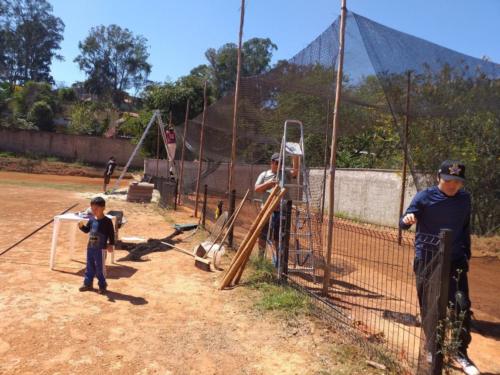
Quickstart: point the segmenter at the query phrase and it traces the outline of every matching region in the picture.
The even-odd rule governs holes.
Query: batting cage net
[[[496,165],[500,149],[500,65],[484,59],[477,59],[387,27],[352,12],[347,11],[337,166],[347,168],[403,169],[405,146],[408,166],[418,191],[434,182],[439,163],[446,159],[459,159],[467,165],[467,187],[473,199],[472,225],[475,233],[484,234],[498,229],[499,202],[495,196],[500,183]],[[312,42],[289,60],[277,62],[273,68],[263,74],[241,77],[237,122],[237,161],[235,169],[236,206],[249,188],[250,193],[236,224],[235,245],[249,228],[260,207],[260,195],[252,191],[259,172],[269,169],[270,156],[280,150],[284,122],[288,119],[300,120],[304,125],[305,163],[308,169],[319,168],[309,179],[312,242],[308,245],[309,255],[299,253],[302,241],[291,243],[288,279],[319,298],[325,261],[327,200],[325,194],[327,161],[330,155],[331,127],[334,104],[340,21],[336,21]],[[335,222],[331,281],[325,306],[349,327],[354,327],[371,341],[384,344],[410,369],[423,368],[426,340],[420,325],[435,326],[434,314],[421,317],[415,279],[413,235],[405,234],[399,239],[396,231],[338,217]],[[224,209],[228,209],[228,185],[235,92],[230,93],[208,107],[205,114],[201,185],[208,187],[207,220],[214,219],[215,208],[222,200]],[[198,160],[203,118],[201,114],[188,122],[185,141],[191,160]],[[196,165],[184,170],[183,204],[193,206],[197,179]],[[428,288],[433,288],[440,257],[426,265]],[[183,127],[180,123],[176,128],[178,139],[182,141]],[[394,191],[394,200],[399,199],[400,191]],[[424,330],[432,337],[432,328]]]

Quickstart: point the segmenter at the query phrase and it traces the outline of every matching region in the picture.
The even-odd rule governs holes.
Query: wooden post
[[[183,139],[181,157],[180,174],[179,178],[178,195],[178,204],[181,204],[182,196],[184,189],[184,181],[183,177],[184,173],[184,161],[185,155],[186,137],[188,124],[189,120],[190,100],[189,97],[187,100],[184,126],[183,135]]]
[[[323,180],[322,189],[321,216],[321,223],[323,223],[324,219],[325,193],[326,195],[326,179],[328,164],[328,152],[327,154],[328,148],[328,137],[330,110],[330,101],[328,98],[327,103],[327,113],[325,131],[325,136],[324,159],[324,163]]]
[[[409,117],[410,105],[411,76],[411,72],[408,72],[407,77],[407,86],[406,105],[405,124],[403,144],[404,152],[402,179],[401,192],[399,212],[399,219],[403,215],[404,203],[407,175],[408,146]],[[398,244],[401,245],[402,239],[402,229],[398,226]]]
[[[174,211],[176,211],[177,207],[178,191],[179,182],[178,179],[175,183],[174,198]]]
[[[343,74],[344,47],[345,29],[346,7],[346,0],[342,0],[340,20],[340,29],[339,52],[338,66],[337,70],[336,89],[334,109],[330,161],[329,172],[330,179],[329,184],[329,202],[328,223],[327,246],[327,251],[323,284],[323,294],[327,297],[329,288],[331,271],[331,262],[333,242],[334,208],[334,190],[336,163],[336,158],[337,142],[339,123],[339,114]]]
[[[157,135],[156,154],[156,172],[155,174],[157,178],[159,175],[159,158],[160,140],[161,135],[160,132],[160,126],[158,122],[157,120]]]
[[[205,229],[206,217],[207,202],[208,190],[208,186],[206,183],[204,186],[204,197],[202,209],[202,217],[201,224],[203,229]]]
[[[245,4],[245,0],[241,0],[240,24],[239,33],[239,39],[237,55],[237,72],[235,86],[234,103],[233,112],[232,135],[232,144],[231,153],[230,168],[228,182],[228,192],[231,192],[233,190],[234,182],[234,168],[236,160],[237,129],[237,123],[238,107],[240,86],[241,68],[241,54],[242,42],[244,19]]]
[[[204,146],[203,148],[204,138],[204,130],[206,118],[207,100],[207,80],[204,84],[203,97],[203,111],[201,129],[200,135],[199,156],[199,161],[197,177],[196,185],[196,189],[195,208],[194,217],[197,217],[198,210],[199,194],[201,175],[203,160],[203,154]]]
[[[235,210],[236,194],[236,190],[232,189],[230,196],[229,207],[229,216],[233,215]],[[233,248],[234,231],[233,233],[234,226],[230,228],[228,239],[228,246],[231,248]]]
[[[444,229],[440,231],[439,238],[440,236],[439,252],[441,257],[441,273],[439,289],[440,291],[437,309],[437,319],[436,324],[445,320],[447,316],[447,312],[449,288],[451,265],[452,237],[452,231],[448,229]],[[442,373],[443,361],[442,347],[441,346],[442,342],[438,342],[434,337],[430,341],[434,343],[434,348],[431,348],[432,358],[433,358],[432,365],[431,374],[435,375],[439,375]],[[430,279],[425,281],[430,282]]]

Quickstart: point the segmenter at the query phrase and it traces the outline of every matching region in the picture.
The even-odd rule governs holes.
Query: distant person
[[[272,189],[279,183],[279,173],[278,168],[280,161],[280,153],[274,153],[271,158],[270,169],[261,173],[258,177],[255,184],[254,191],[258,193],[263,193],[262,205],[264,204],[268,198]],[[280,210],[278,206],[273,213],[269,221],[265,225],[262,230],[258,241],[259,251],[259,256],[262,257],[265,255],[265,251],[268,233],[269,232],[276,250],[278,249],[280,220]],[[292,170],[286,173],[286,180],[297,177],[298,172],[298,156],[292,156]],[[277,259],[275,257],[273,260],[276,266]]]
[[[79,289],[81,291],[89,291],[93,290],[93,279],[97,276],[99,291],[100,294],[105,294],[107,289],[107,283],[104,275],[105,259],[105,251],[113,252],[115,240],[115,236],[113,223],[111,219],[104,215],[105,201],[102,197],[96,197],[91,200],[91,207],[92,215],[87,223],[79,222],[79,229],[85,233],[89,233],[89,239],[87,247],[86,269],[83,284]]]
[[[438,184],[417,193],[401,220],[399,225],[403,229],[408,229],[416,223],[414,271],[416,275],[416,285],[424,331],[428,342],[427,349],[431,350],[435,337],[432,332],[435,327],[429,327],[424,324],[428,313],[428,300],[426,284],[429,280],[431,271],[429,265],[437,250],[435,246],[429,246],[425,239],[429,235],[438,236],[441,229],[452,229],[452,247],[448,302],[453,308],[455,317],[463,313],[463,325],[459,335],[460,345],[455,360],[462,368],[465,373],[471,375],[480,373],[466,352],[471,341],[471,305],[467,275],[471,253],[470,227],[471,201],[470,194],[463,189],[465,178],[465,165],[457,161],[446,160],[442,163],[438,171],[437,178]],[[432,363],[432,357],[430,353],[427,360]]]
[[[171,177],[173,177],[173,164],[175,156],[176,150],[176,135],[173,126],[169,125],[165,133],[166,135],[168,154],[169,166],[170,164],[169,172]]]
[[[112,155],[106,164],[106,168],[104,172],[104,181],[103,190],[106,194],[107,188],[108,183],[109,185],[110,180],[116,166],[116,162],[114,157]]]

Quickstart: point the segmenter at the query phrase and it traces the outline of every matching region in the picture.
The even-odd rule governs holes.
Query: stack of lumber
[[[153,184],[143,182],[139,183],[138,182],[134,182],[130,184],[127,195],[127,202],[134,202],[147,203],[151,202],[154,186]]]
[[[238,250],[221,282],[220,289],[224,289],[232,285],[238,284],[244,269],[253,250],[255,244],[259,237],[261,231],[269,219],[275,209],[286,192],[286,189],[276,186],[271,192],[262,209],[250,228]]]

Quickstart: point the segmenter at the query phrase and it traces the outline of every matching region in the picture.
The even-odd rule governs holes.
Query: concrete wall
[[[49,132],[18,130],[8,130],[0,128],[0,150],[18,153],[29,153],[46,156],[55,156],[63,159],[74,160],[94,164],[105,164],[112,154],[116,159],[119,166],[124,166],[132,153],[134,146],[130,141],[121,139],[111,139],[98,137],[69,135]],[[139,154],[133,161],[132,166],[138,168],[143,168],[143,159]]]
[[[397,226],[399,215],[399,210],[401,186],[401,175],[400,171],[348,169],[338,169],[336,173],[335,190],[335,202],[334,207],[336,213],[351,218],[371,223],[388,226]],[[267,165],[240,165],[236,165],[236,190],[240,196],[253,186],[259,173],[267,169]],[[223,194],[227,189],[228,165],[225,163],[218,166],[215,171],[202,180],[202,184],[208,184],[210,193]],[[309,173],[309,179],[312,198],[311,204],[315,207],[320,207],[323,188],[323,169],[311,169]],[[184,173],[186,191],[194,191],[198,164],[194,162],[185,162]],[[404,207],[406,208],[416,193],[416,189],[410,174],[407,183]],[[155,175],[156,169],[156,160],[145,159],[145,170],[147,174]],[[167,176],[167,161],[159,160],[159,175]],[[326,185],[325,214],[328,207],[328,186],[329,182],[327,177]],[[250,198],[259,198],[259,194],[254,193]]]
[[[338,214],[365,222],[394,227],[398,224],[401,187],[401,173],[396,171],[347,169],[338,169],[335,176],[335,194],[334,211]],[[310,177],[311,190],[314,198],[318,199],[322,194],[313,194],[317,191],[321,192],[321,187],[323,180],[323,170],[310,170]],[[410,174],[407,180],[404,209],[408,206],[417,191]],[[325,212],[328,211],[329,200],[328,193],[329,179],[327,176],[325,202]]]

